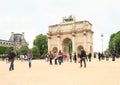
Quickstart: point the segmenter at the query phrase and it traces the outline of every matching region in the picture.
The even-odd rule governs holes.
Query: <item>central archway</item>
[[[62,43],[63,54],[69,56],[69,54],[72,54],[72,50],[73,52],[72,47],[72,40],[69,38],[65,38]]]
[[[53,47],[52,51],[53,53],[57,53],[58,52],[58,48],[57,47]]]
[[[81,50],[82,48],[83,50],[83,46],[81,45],[80,44],[77,48],[77,52],[78,56]]]

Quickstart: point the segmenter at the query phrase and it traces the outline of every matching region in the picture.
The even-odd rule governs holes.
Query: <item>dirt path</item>
[[[120,59],[118,59],[114,62],[110,61],[104,61],[106,60],[99,62],[99,61],[94,59],[92,62],[87,62],[87,67],[85,68],[80,68],[78,63],[74,63],[66,62],[62,63],[62,65],[49,65],[49,63],[42,60],[33,60],[32,63],[32,67],[30,70],[28,67],[28,62],[15,61],[15,69],[14,71],[10,71],[8,70],[9,66],[9,62],[7,65],[5,61],[0,61],[0,83],[1,83],[0,85],[120,85]]]

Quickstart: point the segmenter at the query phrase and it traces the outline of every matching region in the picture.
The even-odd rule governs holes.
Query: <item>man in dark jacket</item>
[[[80,67],[82,67],[82,62],[84,62],[84,67],[86,67],[86,61],[85,60],[87,56],[86,55],[86,51],[83,49],[81,49],[80,56],[81,60],[80,61]]]
[[[9,55],[9,59],[10,63],[9,71],[15,70],[14,69],[14,59],[16,55],[16,54],[12,48],[11,51]]]

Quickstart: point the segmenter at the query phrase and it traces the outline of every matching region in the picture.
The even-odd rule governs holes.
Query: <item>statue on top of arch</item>
[[[76,19],[76,17],[71,15],[67,18],[66,16],[64,17],[63,18],[62,22],[66,22],[75,21]]]

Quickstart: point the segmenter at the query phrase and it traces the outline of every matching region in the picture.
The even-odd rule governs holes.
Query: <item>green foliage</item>
[[[114,50],[118,53],[116,54],[120,54],[120,31],[118,31],[118,32],[111,35],[109,43],[109,50],[112,51]]]
[[[48,44],[47,46],[48,39],[46,35],[41,34],[37,36],[34,41],[33,44],[38,47],[40,55],[41,56],[45,53],[47,53],[48,49]]]
[[[1,46],[0,47],[0,54],[9,54],[12,47],[13,49],[13,47]]]
[[[27,54],[28,50],[28,46],[22,46],[18,51],[17,49],[17,54],[20,54],[18,55],[23,54]]]
[[[40,56],[39,50],[37,46],[34,46],[32,49],[33,56],[36,58],[39,58]]]
[[[114,50],[115,45],[114,38],[116,34],[115,33],[111,35],[110,38],[109,45],[109,49],[110,51]]]
[[[69,53],[70,54],[72,54],[72,50],[73,52],[72,47],[72,41],[69,41],[68,45]]]

